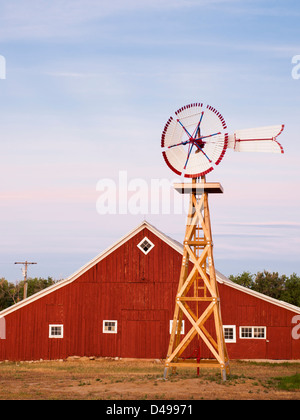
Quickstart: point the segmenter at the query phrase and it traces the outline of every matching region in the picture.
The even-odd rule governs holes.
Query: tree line
[[[238,284],[271,297],[300,307],[300,277],[294,273],[288,277],[285,275],[279,275],[277,271],[272,273],[265,270],[265,271],[252,274],[246,270],[241,274],[228,276],[230,280]],[[16,284],[9,282],[4,278],[0,278],[0,311],[22,300],[23,299],[24,281],[21,281]],[[58,282],[51,277],[45,278],[35,278],[29,278],[27,281],[27,295],[28,297]]]
[[[283,275],[279,275],[277,271],[272,273],[265,270],[263,272],[259,272],[255,274],[245,271],[241,274],[235,276],[230,274],[229,279],[238,284],[271,297],[300,307],[300,277],[294,273],[289,276]]]
[[[17,303],[23,299],[24,287],[24,280],[17,283],[8,282],[5,278],[0,278],[0,311],[5,309],[13,304]],[[56,283],[54,279],[50,277],[46,278],[28,278],[27,283],[27,297],[28,297]]]

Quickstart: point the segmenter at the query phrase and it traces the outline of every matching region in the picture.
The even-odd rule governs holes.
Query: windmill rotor
[[[200,103],[192,103],[177,110],[174,117],[170,117],[164,127],[161,138],[161,143],[163,158],[172,171],[179,175],[189,178],[197,178],[205,175],[213,170],[215,166],[221,162],[226,152],[227,148],[231,148],[238,152],[259,152],[280,153],[284,152],[282,147],[276,138],[283,131],[284,125],[278,125],[272,126],[238,130],[229,135],[227,131],[227,125],[223,116],[214,107]]]

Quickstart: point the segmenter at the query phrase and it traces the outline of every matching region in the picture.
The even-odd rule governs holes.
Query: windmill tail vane
[[[284,125],[276,125],[274,126],[270,126],[248,129],[244,129],[235,131],[233,135],[228,135],[228,148],[231,148],[238,152],[256,152],[279,153],[284,153],[283,147],[277,140],[277,136],[279,136],[284,129]]]

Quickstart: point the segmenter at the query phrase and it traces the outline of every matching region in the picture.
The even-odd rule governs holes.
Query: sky
[[[237,129],[284,124],[285,129],[278,139],[285,150],[285,154],[273,155],[235,152],[229,149],[220,165],[207,176],[207,181],[221,182],[225,193],[209,197],[216,269],[226,275],[267,270],[289,275],[295,272],[300,275],[300,219],[299,167],[300,149],[300,52],[300,6],[297,0],[126,0],[26,0],[0,1],[0,125],[1,129],[0,202],[0,276],[13,282],[22,280],[22,268],[13,262],[26,260],[38,263],[29,267],[28,276],[66,278],[145,220],[176,240],[182,242],[186,223],[185,211],[173,211],[173,202],[179,203],[171,184],[180,180],[165,164],[161,154],[161,133],[167,120],[179,108],[189,103],[202,102],[210,104],[224,115],[230,134]],[[104,215],[99,211],[103,182],[109,184],[113,208]],[[158,200],[154,184],[162,180],[170,186]],[[171,199],[170,211],[163,211],[165,198]],[[131,200],[131,210],[124,201],[124,192]],[[148,195],[141,198],[142,186]]]

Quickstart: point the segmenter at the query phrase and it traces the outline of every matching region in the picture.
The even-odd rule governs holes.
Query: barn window
[[[142,241],[137,245],[140,250],[146,255],[149,253],[154,246],[154,244],[146,237],[144,237]]]
[[[252,327],[241,327],[240,332],[240,338],[252,338]]]
[[[184,334],[185,332],[185,321],[183,320],[182,319],[181,330],[180,334]],[[174,320],[170,320],[170,335],[172,331],[173,321]],[[178,325],[178,321],[177,319],[177,323]]]
[[[266,328],[264,327],[254,327],[253,330],[253,334],[254,338],[266,338],[266,334],[265,332]]]
[[[236,326],[234,325],[223,325],[224,337],[226,343],[236,343]]]
[[[103,323],[103,333],[117,333],[117,321],[115,320],[104,320]]]
[[[265,339],[266,337],[266,327],[240,327],[240,338],[262,339]]]
[[[49,338],[63,338],[63,325],[61,324],[51,324],[53,325],[49,325]]]

